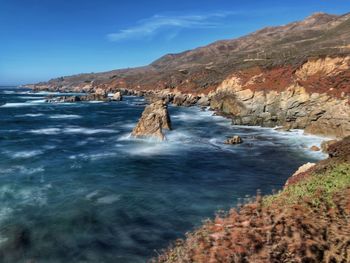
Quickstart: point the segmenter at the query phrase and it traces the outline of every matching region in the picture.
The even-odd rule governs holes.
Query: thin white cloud
[[[131,39],[137,39],[155,36],[166,29],[182,29],[205,28],[216,28],[223,25],[221,20],[226,17],[233,14],[232,12],[215,12],[217,13],[194,15],[171,16],[157,15],[150,18],[139,21],[136,25],[119,31],[115,33],[111,33],[107,35],[108,39],[112,41],[121,41]]]

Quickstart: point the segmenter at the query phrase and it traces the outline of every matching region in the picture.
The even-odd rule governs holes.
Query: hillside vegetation
[[[350,136],[333,146],[329,149],[330,158],[321,162],[303,174],[302,178],[285,187],[285,189],[274,195],[264,197],[258,196],[255,201],[231,210],[226,216],[217,216],[214,220],[208,221],[200,228],[193,232],[188,234],[185,240],[177,240],[174,245],[153,261],[158,262],[250,262],[259,263],[280,262],[312,262],[343,263],[350,262]]]

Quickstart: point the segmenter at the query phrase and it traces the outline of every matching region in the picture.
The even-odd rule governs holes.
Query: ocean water
[[[49,104],[44,101],[46,93],[31,93],[27,90],[3,86],[0,90],[0,262],[145,262],[174,241],[201,224],[203,220],[213,217],[218,210],[226,210],[235,205],[248,195],[254,195],[258,189],[265,194],[281,188],[289,176],[301,165],[307,162],[313,162],[325,157],[320,153],[311,152],[308,148],[313,145],[319,145],[323,138],[303,135],[301,131],[281,132],[264,128],[231,126],[230,121],[198,108],[169,107],[174,130],[168,133],[166,142],[134,139],[129,136],[144,108],[143,98],[127,97],[121,102],[99,103],[77,103]],[[241,135],[245,143],[234,146],[222,144],[226,137],[231,135]]]

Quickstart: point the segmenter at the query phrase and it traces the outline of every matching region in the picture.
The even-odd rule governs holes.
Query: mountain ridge
[[[329,50],[325,53],[319,47],[317,52],[312,52],[309,50],[300,50],[303,52],[297,52],[298,44],[315,41],[315,37],[320,38],[326,29],[333,29],[342,23],[348,21],[350,17],[349,13],[340,16],[323,13],[316,13],[301,21],[292,22],[281,26],[267,27],[244,36],[237,38],[216,41],[208,45],[185,51],[178,53],[169,53],[157,59],[148,65],[136,68],[118,69],[105,72],[90,74],[80,74],[64,77],[67,81],[62,81],[62,77],[50,80],[49,83],[56,84],[56,86],[62,86],[66,85],[71,86],[87,81],[100,80],[106,84],[113,84],[111,80],[121,78],[130,83],[131,87],[135,82],[132,77],[140,77],[145,79],[136,84],[150,85],[157,86],[157,81],[171,82],[169,75],[179,70],[192,70],[194,74],[197,73],[208,75],[208,70],[214,69],[218,72],[210,72],[216,80],[221,80],[234,70],[241,68],[256,66],[261,66],[266,67],[288,63],[288,59],[294,59],[299,63],[305,56],[312,55],[327,55],[349,53],[348,49]],[[346,44],[350,42],[350,29],[343,38]],[[153,82],[147,79],[148,74],[154,75],[156,78]],[[176,74],[177,82],[181,81],[184,74]],[[330,41],[335,46],[334,42],[326,38],[326,43]],[[197,83],[204,88],[205,83]],[[283,44],[281,38],[287,38]],[[274,45],[279,45],[276,52]],[[218,81],[210,80],[216,85]],[[175,82],[172,86],[176,86]]]

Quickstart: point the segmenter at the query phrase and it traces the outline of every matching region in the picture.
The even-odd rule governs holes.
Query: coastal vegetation
[[[215,219],[205,222],[203,226],[193,232],[188,233],[185,240],[177,240],[174,245],[158,257],[154,262],[250,262],[262,263],[273,262],[350,262],[350,141],[350,137],[347,138],[331,147],[330,152],[331,157],[305,172],[302,177],[287,186],[282,190],[274,195],[263,197],[259,195],[253,201],[231,210],[225,215],[218,215]]]

